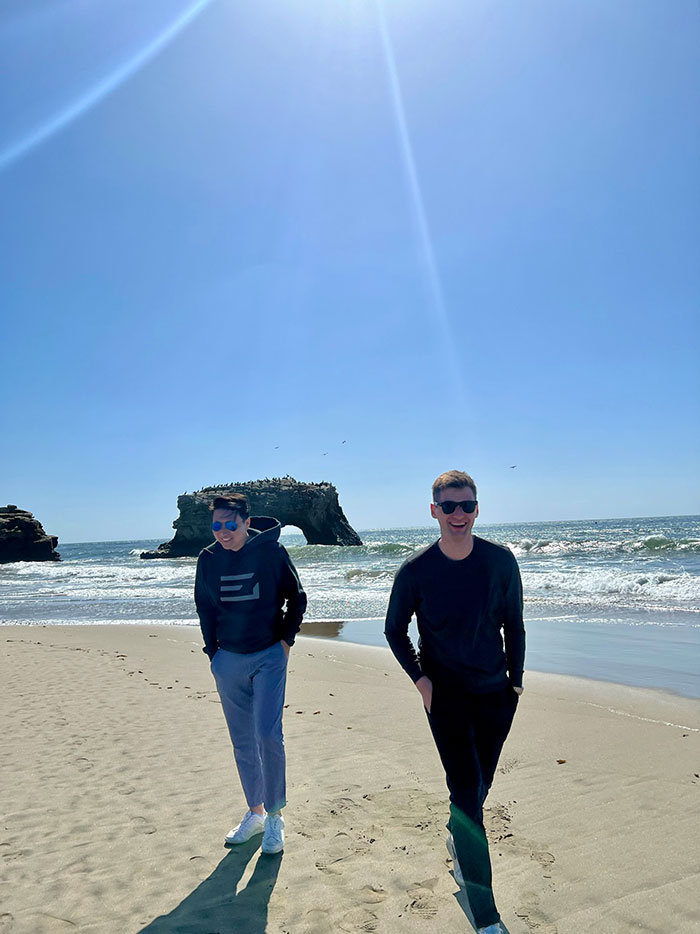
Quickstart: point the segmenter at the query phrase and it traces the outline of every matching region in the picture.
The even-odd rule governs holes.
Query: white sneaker
[[[247,842],[254,836],[263,832],[265,828],[265,820],[264,816],[248,810],[241,823],[232,829],[226,836],[225,841],[227,845],[239,845]]]
[[[284,847],[284,818],[279,814],[268,814],[265,820],[264,829],[264,833],[261,848],[262,852],[266,854],[276,854],[281,852]]]
[[[477,934],[506,934],[503,928],[499,922],[477,929]]]
[[[457,856],[453,837],[451,833],[448,833],[446,844],[449,854],[453,862],[453,867],[454,879],[461,888],[465,887],[465,882]],[[486,934],[494,934],[492,931],[485,929]],[[496,930],[495,934],[501,934],[502,933]]]

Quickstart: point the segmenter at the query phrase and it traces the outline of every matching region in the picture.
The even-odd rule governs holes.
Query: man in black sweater
[[[525,637],[522,610],[522,587],[516,559],[508,549],[471,534],[478,511],[476,484],[468,474],[453,470],[440,475],[434,483],[431,513],[440,526],[440,540],[407,559],[396,574],[386,618],[385,635],[394,654],[420,692],[445,773],[451,800],[447,847],[453,859],[455,880],[465,887],[479,934],[504,934],[492,892],[491,866],[483,820],[483,806],[523,688]],[[407,632],[412,615],[416,616],[420,639],[418,655]]]
[[[271,854],[282,852],[284,841],[282,808],[286,803],[286,764],[282,722],[288,656],[306,608],[306,599],[296,571],[284,547],[279,543],[280,523],[271,517],[249,517],[248,501],[242,493],[216,497],[212,505],[212,529],[215,541],[199,554],[195,584],[195,601],[205,644],[234,749],[236,763],[249,809],[241,822],[228,833],[225,843],[238,845],[263,832],[262,851]]]

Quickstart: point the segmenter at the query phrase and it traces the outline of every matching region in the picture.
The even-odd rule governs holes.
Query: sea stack
[[[40,522],[28,511],[19,508],[15,505],[0,506],[0,563],[23,561],[48,561],[60,559],[60,554],[54,550],[58,543],[58,537],[46,534]]]
[[[360,537],[350,525],[340,505],[336,488],[331,483],[304,483],[288,477],[276,478],[206,487],[194,493],[180,495],[177,501],[179,516],[172,524],[177,533],[170,542],[163,543],[156,550],[141,553],[141,558],[157,558],[194,557],[212,541],[210,502],[217,495],[228,495],[234,492],[244,493],[248,498],[252,515],[274,516],[283,526],[292,525],[300,529],[309,544],[340,545],[362,545]]]

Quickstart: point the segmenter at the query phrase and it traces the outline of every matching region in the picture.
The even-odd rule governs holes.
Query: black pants
[[[454,686],[434,681],[429,723],[445,772],[451,801],[449,829],[452,834],[469,901],[477,927],[487,926],[500,920],[493,896],[491,866],[483,820],[483,806],[493,780],[501,750],[509,732],[518,702],[518,696],[509,684],[499,691],[483,694],[475,694]]]

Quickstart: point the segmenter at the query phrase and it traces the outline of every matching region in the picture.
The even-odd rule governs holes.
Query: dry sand
[[[218,698],[194,627],[1,627],[2,785],[0,836],[0,934],[216,934],[325,934],[332,931],[398,934],[472,931],[444,844],[448,795],[417,692],[387,651],[306,638],[298,640],[291,657],[285,726],[288,754],[289,801],[284,857],[261,857],[258,839],[234,851],[223,848],[223,837],[245,810]],[[531,673],[487,806],[497,901],[509,934],[627,934],[632,931],[684,934],[700,931],[698,801],[700,789],[700,703],[668,695],[589,681]]]

